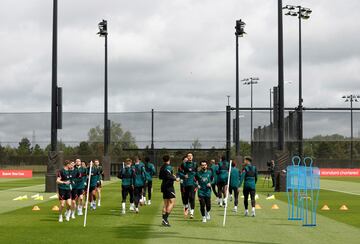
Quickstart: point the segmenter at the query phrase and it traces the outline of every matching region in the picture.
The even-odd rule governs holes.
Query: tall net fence
[[[195,152],[195,157],[198,161],[202,159],[217,159],[224,154],[226,145],[226,111],[177,112],[171,111],[149,111],[147,112],[132,112],[108,113],[111,121],[110,152],[113,164],[120,163],[127,157],[131,157],[137,154],[144,156],[151,155],[151,144],[153,139],[156,162],[160,164],[162,155],[169,154],[173,157],[173,161],[180,162],[183,155],[190,150]],[[352,125],[353,137],[351,141],[351,120],[350,111],[303,111],[303,146],[304,154],[315,158],[315,162],[321,167],[331,167],[335,166],[348,167],[359,166],[360,156],[360,115],[359,111],[353,111],[353,121]],[[35,165],[46,166],[50,140],[50,122],[51,114],[46,112],[37,113],[0,113],[0,167]],[[58,131],[59,150],[64,151],[64,158],[80,157],[86,160],[96,157],[100,158],[103,154],[103,136],[102,132],[104,120],[103,113],[85,113],[63,112],[63,129]],[[253,111],[253,129],[252,152],[255,162],[262,168],[266,169],[266,161],[272,159],[277,141],[276,127],[269,123],[275,119],[271,111]],[[240,128],[241,152],[242,156],[251,154],[251,111],[240,111]],[[298,141],[296,131],[296,113],[287,111],[284,130],[286,148],[291,155],[296,154]],[[231,111],[231,136],[232,140],[231,155],[234,158],[233,122],[235,111]],[[153,120],[153,132],[152,129],[152,116]]]

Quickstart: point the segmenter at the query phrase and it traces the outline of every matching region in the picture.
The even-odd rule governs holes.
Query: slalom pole
[[[228,203],[229,189],[230,179],[230,175],[232,164],[232,160],[230,160],[229,167],[228,178],[227,187],[225,201],[224,216],[223,223],[223,227],[225,227],[226,219],[227,207]]]
[[[86,203],[85,208],[84,225],[85,228],[86,226],[87,214],[88,206],[89,194],[90,182],[91,174],[92,164],[93,164],[91,160],[90,163],[89,176],[88,180],[87,191]]]

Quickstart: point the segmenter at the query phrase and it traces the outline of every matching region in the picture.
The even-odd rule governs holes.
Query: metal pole
[[[231,108],[228,104],[228,106],[226,106],[226,159],[229,163],[230,159],[231,141]]]
[[[271,87],[269,90],[270,104],[269,110],[270,114],[270,126],[272,123],[272,110],[271,112],[272,108],[272,98],[271,94],[272,92]]]
[[[153,164],[155,159],[154,144],[154,109],[152,109],[151,112],[151,143],[152,159]]]
[[[236,127],[235,136],[236,155],[237,160],[239,160],[240,154],[240,150],[239,131],[239,56],[238,58],[239,54],[238,55],[239,50],[238,35],[234,35],[236,36],[236,121],[235,119],[236,123],[235,129]]]
[[[107,33],[105,36],[105,68],[104,87],[104,111],[104,155],[105,157],[108,156],[108,136],[109,130],[107,120],[108,122],[108,71],[107,48]]]
[[[351,167],[355,168],[354,167],[353,162],[353,95],[351,95],[350,98],[350,103],[351,119],[351,144],[350,155]]]
[[[251,92],[251,115],[250,128],[251,126],[250,131],[250,137],[251,153],[252,158],[253,156],[253,152],[252,154],[253,150],[253,80],[254,79],[250,78]]]
[[[45,192],[56,192],[56,175],[55,171],[57,170],[58,166],[58,160],[57,135],[57,127],[58,113],[57,109],[58,99],[57,74],[57,19],[58,17],[57,12],[58,12],[57,8],[58,4],[57,0],[53,0],[53,25],[52,48],[52,84],[51,107],[51,149],[48,155],[47,169],[45,183]]]
[[[278,106],[279,111],[278,115],[279,115],[277,127],[278,127],[278,150],[283,150],[284,148],[284,74],[283,53],[283,29],[282,4],[282,0],[278,0],[278,80],[279,102],[279,108]]]
[[[52,90],[51,123],[51,151],[56,151],[57,149],[57,10],[58,12],[57,7],[58,5],[57,0],[53,0],[53,29],[52,56]]]
[[[299,90],[298,119],[298,138],[299,142],[298,145],[299,154],[300,158],[302,158],[303,150],[303,128],[302,109],[302,100],[303,102],[302,95],[302,50],[301,23],[301,6],[298,6],[299,29]]]

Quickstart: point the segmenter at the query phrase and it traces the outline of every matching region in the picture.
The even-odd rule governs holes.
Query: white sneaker
[[[78,217],[79,216],[82,216],[83,215],[82,208],[79,208],[77,212]]]
[[[255,217],[255,209],[253,207],[251,216],[254,217]]]
[[[206,212],[205,216],[207,220],[210,220],[211,219],[210,214],[209,212]]]
[[[138,213],[139,213],[139,208],[135,208],[135,212]]]
[[[72,211],[71,216],[72,219],[75,219],[75,211]]]
[[[98,202],[97,206],[100,207],[101,205],[101,203],[99,199]]]
[[[238,211],[237,206],[235,206],[233,210],[233,212],[237,213]]]
[[[146,197],[143,197],[144,206],[145,205],[147,205]]]
[[[64,216],[60,215],[59,216],[58,222],[63,222],[63,217]]]
[[[129,210],[132,211],[136,210],[135,209],[133,204],[130,204]]]
[[[146,204],[151,205],[151,200],[148,200],[148,203]]]
[[[248,216],[248,210],[245,210],[244,215],[247,216]]]
[[[221,199],[219,205],[221,207],[223,207],[223,201]]]
[[[124,208],[122,210],[122,214],[125,214],[126,212]]]
[[[190,219],[193,219],[194,217],[194,209],[190,209]]]
[[[65,216],[66,221],[70,221],[71,211],[67,211],[66,215]]]
[[[207,218],[205,217],[206,216],[202,217],[202,222],[205,223],[207,222]]]

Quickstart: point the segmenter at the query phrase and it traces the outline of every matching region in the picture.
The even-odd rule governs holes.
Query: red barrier
[[[32,178],[32,170],[0,170],[0,178]]]
[[[349,176],[353,177],[360,176],[360,169],[353,169],[335,168],[321,168],[320,171],[320,176],[339,176],[343,177],[345,176]]]

